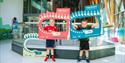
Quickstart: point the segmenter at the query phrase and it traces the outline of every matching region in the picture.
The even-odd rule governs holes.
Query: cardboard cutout
[[[69,29],[70,19],[69,15],[70,17],[70,9],[68,8],[57,8],[57,12],[54,13],[54,12],[41,13],[39,17],[39,29],[38,27],[39,31],[39,39],[68,39]],[[58,21],[59,20],[64,20],[65,23],[66,21],[66,30],[64,31],[60,31],[62,32],[58,31],[58,27],[56,27],[57,29],[57,31],[53,31],[52,29],[52,32],[49,32],[45,30],[44,29],[43,22],[46,20],[51,21],[49,20],[54,20]],[[57,24],[56,22],[54,23]],[[63,22],[62,24],[64,24]]]
[[[101,33],[101,26],[100,13],[100,6],[98,5],[88,5],[90,6],[85,6],[84,10],[79,11],[71,13],[70,19],[70,39],[76,39],[85,38],[99,36]],[[90,18],[93,17],[98,21],[98,26],[97,26],[93,28],[88,30],[84,29],[80,30],[76,30],[72,24],[71,23],[72,23],[77,19],[81,19],[88,18],[92,19]]]

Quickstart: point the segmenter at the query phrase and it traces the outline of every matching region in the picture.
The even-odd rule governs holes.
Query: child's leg
[[[79,56],[82,57],[83,55],[83,50],[80,50],[80,52]]]
[[[79,56],[80,57],[83,59],[87,58],[86,57],[85,52],[85,50],[81,50]]]
[[[48,48],[47,47],[46,56],[44,60],[45,61],[47,61],[49,57],[49,53],[50,49]]]
[[[51,55],[52,61],[55,61],[54,50],[54,48],[51,48]]]
[[[54,48],[51,48],[51,55],[54,55]]]
[[[87,63],[90,63],[89,56],[89,50],[85,50],[86,59]]]
[[[79,56],[77,60],[79,63],[82,59],[83,53],[83,43],[84,42],[80,41],[80,47]]]
[[[89,50],[85,50],[85,54],[86,58],[89,58]]]
[[[47,47],[46,55],[49,55],[50,51],[49,47],[48,49]]]
[[[77,60],[79,63],[82,59],[83,53],[83,50],[80,50],[78,59]]]

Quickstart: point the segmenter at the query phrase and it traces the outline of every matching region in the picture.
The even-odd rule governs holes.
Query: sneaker
[[[55,58],[53,54],[51,57],[52,61],[55,61]]]
[[[77,62],[80,62],[82,59],[82,57],[79,57],[77,60]]]
[[[87,61],[85,62],[90,63],[90,60],[88,59],[85,60]]]
[[[46,56],[44,60],[45,61],[47,61],[49,57],[50,56]]]

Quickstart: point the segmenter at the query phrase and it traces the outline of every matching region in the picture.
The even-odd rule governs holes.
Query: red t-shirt
[[[44,29],[44,30],[49,31],[57,31],[57,28],[54,26],[46,26]]]

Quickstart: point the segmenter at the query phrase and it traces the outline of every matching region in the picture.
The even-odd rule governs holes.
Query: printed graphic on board
[[[92,37],[99,36],[101,33],[101,26],[100,13],[100,9],[99,5],[88,5],[90,6],[86,6],[85,5],[84,10],[79,11],[71,13],[70,20],[70,38],[72,39],[76,39],[83,38]]]
[[[69,18],[70,14],[70,9],[68,8],[57,8],[57,12],[53,12],[41,13],[39,17],[39,21],[40,19],[39,24],[39,38],[42,39],[68,39],[69,30],[70,20],[70,16]]]

